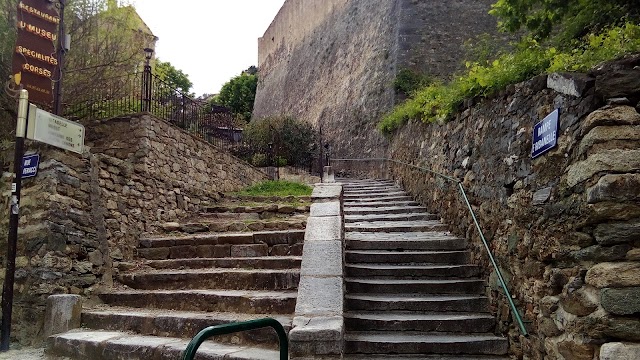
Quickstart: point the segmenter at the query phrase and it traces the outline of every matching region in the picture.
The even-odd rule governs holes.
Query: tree
[[[159,78],[172,87],[180,91],[186,95],[189,95],[190,90],[193,85],[186,74],[183,71],[176,68],[169,62],[164,62],[158,59],[156,60],[155,67],[155,73]]]
[[[596,32],[611,26],[620,25],[626,21],[640,21],[640,7],[637,0],[498,0],[492,7],[490,13],[500,18],[499,26],[503,31],[515,32],[523,28],[529,31],[534,38],[539,40],[555,36],[557,41],[561,45],[570,46],[574,40],[578,39],[589,33]]]
[[[212,99],[212,104],[222,105],[231,109],[235,115],[247,122],[251,119],[258,81],[257,75],[251,73],[255,67],[251,67],[224,84],[219,94]]]

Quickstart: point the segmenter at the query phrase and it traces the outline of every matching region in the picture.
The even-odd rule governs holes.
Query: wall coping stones
[[[300,274],[300,280],[293,327],[289,334],[291,354],[292,358],[301,358],[323,356],[341,356],[343,347],[344,325],[343,311],[344,307],[343,262],[343,241],[344,237],[342,213],[342,187],[339,183],[329,184],[316,184],[312,196],[314,202],[311,206],[311,212],[307,222]]]

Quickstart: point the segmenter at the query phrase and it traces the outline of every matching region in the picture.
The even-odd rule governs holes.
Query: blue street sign
[[[556,146],[559,132],[558,129],[560,109],[557,109],[547,116],[540,122],[534,125],[533,130],[533,135],[531,157],[535,158],[547,152]]]
[[[26,178],[35,177],[37,174],[40,159],[39,154],[31,154],[23,156],[22,167],[22,179]]]

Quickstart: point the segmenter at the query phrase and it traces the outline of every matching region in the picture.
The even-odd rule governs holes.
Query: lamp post
[[[147,112],[151,110],[151,101],[152,93],[151,89],[152,81],[151,68],[150,61],[153,55],[154,50],[148,47],[144,48],[145,56],[145,63],[143,75],[143,95],[142,110]]]
[[[328,143],[326,143],[324,144],[325,152],[326,166],[330,166],[330,144]]]

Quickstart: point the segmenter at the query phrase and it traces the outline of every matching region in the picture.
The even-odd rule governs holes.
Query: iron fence
[[[315,174],[321,173],[321,147],[313,145],[308,152],[301,154],[292,154],[283,164],[278,141],[279,137],[276,133],[274,149],[266,149],[243,139],[242,128],[236,125],[235,119],[230,109],[220,106],[211,106],[203,100],[194,99],[180,91],[150,72],[149,68],[145,67],[145,71],[112,78],[97,87],[76,97],[74,103],[65,108],[64,116],[69,119],[84,122],[111,118],[141,112],[148,112],[161,119],[231,153],[236,156],[258,167],[275,167],[287,165],[300,171]],[[277,171],[265,169],[270,177],[277,179]],[[321,141],[319,137],[315,141]]]

